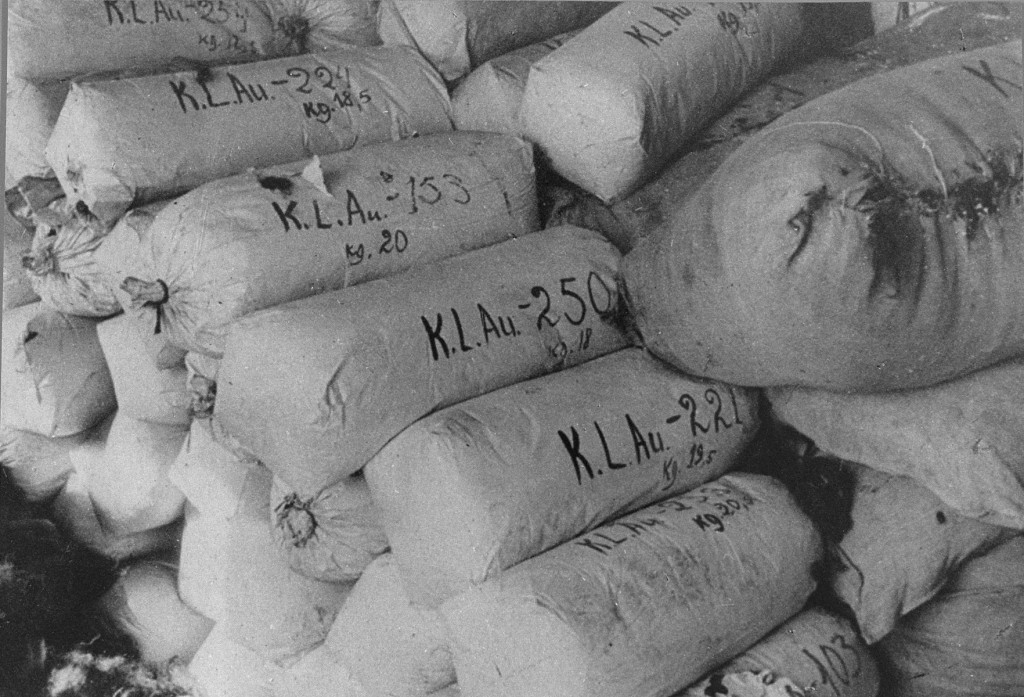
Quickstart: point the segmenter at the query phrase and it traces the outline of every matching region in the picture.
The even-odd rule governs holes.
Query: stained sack
[[[742,652],[800,611],[815,586],[810,570],[822,552],[819,534],[779,482],[761,475],[731,475],[626,516],[524,562],[440,605],[450,633],[459,687],[466,697],[493,695],[591,697],[627,695],[666,697],[688,686],[710,670]]]
[[[112,223],[131,206],[178,195],[207,182],[258,167],[289,163],[306,157],[347,150],[358,144],[392,141],[451,129],[449,97],[435,71],[413,50],[403,47],[353,47],[320,54],[118,80],[79,81],[73,85],[47,146],[46,157],[69,197],[82,202],[104,222]]]
[[[118,226],[103,263],[119,272],[115,287],[127,313],[156,356],[182,348],[219,357],[223,350],[223,335],[230,321],[259,309],[382,277],[531,232],[539,228],[531,146],[516,138],[494,134],[449,133],[393,143],[369,144],[308,163],[245,174],[212,182],[180,197],[158,212],[149,227]]]
[[[801,7],[794,4],[689,4],[668,6],[645,2],[623,3],[531,67],[519,114],[525,137],[536,143],[556,172],[606,202],[633,192],[676,156],[699,129],[723,111],[748,88],[764,79],[796,47],[802,31]]]
[[[445,0],[438,2],[425,3],[414,0],[382,0],[379,12],[378,29],[384,44],[415,46],[447,81],[457,81],[488,60],[561,33],[583,28],[614,8],[615,2],[546,2],[542,4],[512,1]]]
[[[740,463],[742,452],[758,430],[757,393],[681,375],[639,349],[625,349],[571,368],[496,390],[425,416],[393,439],[363,468],[397,562],[414,601],[431,606],[510,567],[621,515],[716,479]]]
[[[623,272],[636,322],[650,350],[683,370],[745,385],[797,385],[847,391],[880,391],[930,386],[1024,352],[1024,276],[1020,272],[1024,203],[1022,192],[1021,43],[1017,41],[921,63],[859,82],[791,111],[737,149],[706,183],[630,253]]]
[[[497,388],[578,364],[625,346],[625,338],[612,321],[617,308],[616,274],[619,254],[596,233],[569,227],[545,230],[382,279],[263,310],[236,321],[229,330],[218,374],[214,413],[227,431],[300,495],[306,498],[362,468],[386,442],[427,413]]]

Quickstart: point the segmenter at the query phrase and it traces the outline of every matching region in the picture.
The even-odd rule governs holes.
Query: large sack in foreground
[[[390,277],[260,311],[237,321],[229,332],[217,378],[215,414],[227,431],[303,497],[314,495],[324,487],[362,468],[387,441],[418,419],[435,410],[515,382],[575,365],[623,347],[626,339],[611,322],[617,307],[615,277],[619,260],[616,250],[596,233],[567,227],[542,231]]]
[[[356,581],[374,559],[388,550],[390,544],[381,520],[382,515],[372,497],[364,477],[357,474],[327,487],[314,497],[304,498],[276,478],[271,492],[272,534],[279,550],[292,569],[308,577],[328,581]]]
[[[558,173],[604,201],[623,197],[652,177],[660,168],[676,156],[697,131],[781,63],[795,47],[803,31],[799,4],[751,3],[664,5],[646,2],[625,2],[531,67],[519,114],[525,137],[536,143]]]
[[[451,129],[449,97],[435,71],[411,49],[403,47],[354,48],[233,66],[117,80],[80,81],[73,85],[46,149],[47,159],[70,198],[83,201],[102,221],[111,223],[133,205],[177,195],[211,180],[243,172],[248,168],[289,163],[306,157],[345,150],[368,143],[389,141]]]
[[[1019,41],[926,62],[861,81],[794,110],[742,145],[675,214],[631,252],[622,272],[638,328],[650,350],[684,370],[738,384],[815,386],[838,390],[873,391],[928,386],[1024,352],[1024,223],[1021,45]]]
[[[5,165],[14,178],[19,180],[25,177],[53,177],[53,172],[45,156],[45,148],[71,85],[68,79],[40,84],[17,78],[10,78],[6,86]]]
[[[40,302],[4,311],[2,333],[2,361],[0,389],[0,416],[5,427],[29,431],[49,437],[69,436],[89,429],[115,410],[116,400],[111,377],[97,337],[96,320],[65,315],[42,307]]]
[[[522,128],[518,116],[527,79],[531,66],[568,41],[577,32],[567,32],[495,57],[475,69],[452,90],[453,121],[457,129],[495,132],[522,135]]]
[[[822,95],[858,80],[920,61],[1009,41],[1020,36],[1024,25],[1024,5],[984,2],[942,4],[913,26],[902,25],[866,39],[838,53],[831,53],[794,67],[790,72],[774,75],[744,95],[725,114],[708,125],[679,158],[634,193],[615,203],[605,204],[596,197],[563,187],[548,190],[555,202],[545,225],[572,224],[601,232],[625,252],[674,213],[686,196],[703,184],[731,153],[778,117]],[[855,11],[856,3],[821,3],[804,5],[807,24],[825,24],[825,30],[848,36],[851,18],[842,16]],[[458,117],[457,90],[452,103]]]
[[[741,455],[759,427],[756,392],[683,376],[639,349],[626,349],[569,369],[506,387],[452,406],[421,419],[390,441],[364,468],[398,565],[414,600],[430,606],[611,519],[713,480],[740,464]]]
[[[219,357],[223,349],[223,334],[229,321],[259,309],[393,274],[426,263],[529,233],[539,228],[531,146],[516,138],[494,134],[447,133],[391,143],[367,145],[324,157],[317,162],[248,173],[212,182],[178,198],[158,213],[149,227],[118,226],[104,245],[104,263],[123,274],[113,281],[130,317],[153,350],[162,343]]]
[[[585,27],[617,5],[613,2],[535,2],[459,0],[446,0],[426,3],[415,0],[381,0],[378,27],[383,43],[415,46],[434,66],[446,80],[453,81],[465,76],[473,69],[490,59],[561,33]]]
[[[1024,537],[1016,537],[988,554],[965,565],[934,600],[903,620],[891,634],[879,644],[877,652],[883,673],[883,688],[887,697],[1016,697],[1024,693]]]
[[[754,644],[777,626],[798,613],[815,587],[811,569],[822,553],[820,536],[782,485],[768,476],[727,475],[710,484],[633,513],[526,561],[440,605],[449,628],[459,686],[466,697],[559,695],[565,697],[668,697]]]
[[[829,694],[835,697],[877,697],[879,686],[879,672],[874,658],[850,621],[819,608],[809,607],[746,651],[714,671],[701,682],[689,688],[680,697],[806,697]]]
[[[8,75],[33,80],[51,80],[92,73],[127,69],[154,70],[176,59],[202,63],[234,63],[269,56],[274,29],[260,2],[248,0],[227,0],[220,4],[187,0],[163,0],[153,3],[124,0],[85,1],[76,0],[12,0],[8,9]]]

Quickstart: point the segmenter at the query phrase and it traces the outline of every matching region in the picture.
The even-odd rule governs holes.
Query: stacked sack
[[[1018,366],[1012,300],[1013,221],[1020,222],[1020,131],[1008,114],[1020,106],[1020,46],[993,38],[1020,18],[1012,12],[969,38],[982,49],[880,76],[803,105],[840,85],[944,52],[913,33],[965,8],[940,8],[855,49],[765,80],[806,58],[827,12],[797,5],[246,0],[37,8],[22,0],[12,10],[11,85],[20,162],[5,198],[20,230],[4,232],[21,268],[5,265],[5,305],[0,462],[27,499],[45,506],[67,535],[118,564],[118,579],[92,608],[149,666],[172,667],[179,692],[202,697],[491,697],[724,695],[750,697],[919,695],[915,672],[934,674],[934,694],[1012,694],[1021,687],[1012,630],[972,655],[947,639],[966,616],[979,635],[1022,608],[1013,591],[1024,511]],[[798,289],[823,227],[853,265],[851,273],[810,274],[814,296]],[[743,233],[771,224],[774,210],[796,236],[776,265],[765,237],[745,246]],[[835,160],[840,174],[790,186],[781,166]],[[961,126],[969,144],[945,137],[968,102],[997,113]],[[945,660],[967,661],[988,693],[943,674]],[[871,109],[872,94],[899,90],[908,103]],[[859,283],[862,257],[880,266]],[[75,58],[53,42],[92,48]],[[916,243],[919,228],[937,234],[931,246]],[[785,310],[783,331],[764,322]],[[860,246],[836,236],[849,226]]]

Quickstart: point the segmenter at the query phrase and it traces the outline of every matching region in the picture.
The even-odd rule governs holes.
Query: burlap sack
[[[827,694],[837,697],[877,697],[879,686],[879,673],[875,659],[851,622],[829,612],[812,606],[803,611],[746,651],[714,671],[699,683],[687,689],[680,697],[706,697],[711,694],[723,697],[810,697]]]
[[[623,274],[637,324],[649,349],[681,369],[738,384],[799,385],[849,391],[874,391],[929,386],[1024,352],[1024,274],[1020,273],[1024,204],[1021,181],[1022,99],[1021,45],[1019,41],[926,62],[859,82],[791,111],[737,149],[706,183],[628,255]]]
[[[531,146],[516,138],[494,134],[451,133],[356,148],[308,163],[245,174],[212,182],[180,197],[157,214],[150,227],[135,231],[125,225],[114,231],[110,249],[105,251],[104,264],[120,269],[119,294],[129,316],[154,351],[163,344],[218,356],[223,351],[223,334],[229,321],[259,309],[394,274],[415,266],[516,237],[539,228]]]
[[[627,2],[620,5],[531,67],[519,114],[525,137],[536,143],[558,173],[604,201],[609,201],[629,194],[680,153],[689,140],[742,93],[768,75],[796,46],[802,31],[801,6],[792,3],[678,4],[670,6],[648,2]]]
[[[215,414],[227,431],[304,498],[362,468],[385,443],[426,413],[504,386],[578,364],[625,346],[625,338],[611,322],[617,306],[615,276],[619,257],[612,246],[593,232],[570,227],[546,230],[383,279],[256,312],[231,325],[217,379]]]
[[[821,555],[821,541],[813,524],[803,515],[783,486],[767,476],[735,474],[627,516],[526,561],[442,604],[441,610],[450,631],[459,688],[468,697],[497,695],[585,697],[665,697],[690,685],[708,671],[747,649],[801,609],[815,586],[810,570]]]
[[[355,146],[451,130],[449,97],[435,71],[412,49],[402,47],[348,48],[325,53],[120,80],[79,81],[73,85],[46,149],[47,159],[70,198],[83,201],[102,221],[112,223],[131,206],[180,194],[209,181],[239,173],[249,168],[289,163],[306,157],[350,149]]]
[[[713,480],[737,466],[744,450],[760,426],[756,393],[681,375],[639,349],[625,349],[575,367],[496,390],[428,415],[392,439],[364,468],[397,563],[414,601],[430,606],[611,519]]]
[[[447,81],[456,81],[486,61],[514,50],[565,32],[585,27],[613,8],[616,2],[522,2],[514,1],[444,0],[426,3],[415,0],[382,0],[379,14],[378,29],[385,44],[414,46],[429,60]]]

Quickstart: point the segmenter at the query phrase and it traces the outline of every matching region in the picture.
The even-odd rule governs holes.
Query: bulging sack
[[[414,46],[424,55],[447,81],[456,81],[484,62],[519,48],[565,32],[585,27],[615,7],[615,2],[537,2],[458,0],[444,0],[426,3],[415,0],[382,0],[379,13],[378,27],[383,43]]]
[[[519,136],[523,132],[518,116],[529,71],[533,64],[546,56],[569,40],[577,32],[567,32],[495,57],[475,69],[452,90],[453,119],[456,129],[505,133]]]
[[[680,697],[706,697],[711,694],[720,697],[809,697],[829,693],[837,697],[877,697],[879,688],[879,672],[875,659],[851,622],[822,609],[810,606],[746,651],[714,671],[699,683],[687,689]]]
[[[209,183],[173,201],[156,215],[150,227],[119,226],[104,263],[123,274],[115,281],[127,313],[154,351],[163,344],[219,357],[223,350],[223,335],[229,321],[259,309],[394,274],[415,266],[526,234],[539,228],[531,146],[518,139],[496,134],[449,133],[392,143],[367,145],[294,166],[257,171]]]
[[[626,349],[568,369],[502,388],[425,416],[393,439],[363,468],[398,564],[414,601],[431,606],[510,567],[621,515],[713,480],[739,464],[741,454],[759,428],[756,393],[681,375],[639,349]]]
[[[275,477],[271,494],[272,536],[291,569],[308,577],[328,581],[354,581],[360,578],[366,568],[374,559],[388,550],[389,544],[381,519],[381,513],[371,496],[367,483],[359,473],[323,489],[315,497],[303,498]]]
[[[88,430],[114,411],[116,403],[112,380],[97,337],[95,320],[67,315],[43,308],[40,302],[4,311],[2,333],[2,362],[0,388],[0,411],[4,427],[33,432],[48,437],[68,436]]]
[[[903,620],[876,648],[884,675],[883,688],[891,697],[1017,697],[1024,690],[1024,605],[1024,538],[1019,536],[963,566],[934,600]]]
[[[31,80],[52,80],[94,73],[127,69],[155,70],[174,60],[183,60],[202,64],[239,62],[268,57],[275,30],[259,1],[227,0],[221,3],[174,0],[84,2],[80,0],[11,0],[8,11],[8,75]]]
[[[872,645],[889,633],[902,617],[931,600],[961,564],[1011,537],[1014,531],[965,518],[946,507],[929,491],[910,479],[886,474],[862,465],[842,463],[853,474],[855,483],[850,514],[853,525],[833,549],[840,563],[828,582],[830,593],[850,608],[866,641]]]
[[[450,633],[459,686],[466,697],[495,695],[589,697],[665,697],[685,688],[711,669],[736,656],[800,611],[815,586],[810,570],[823,551],[818,533],[781,484],[763,475],[731,475],[626,516],[524,562],[440,605]]]
[[[341,48],[346,45],[373,46],[381,43],[377,30],[377,16],[378,0],[260,0],[261,5],[267,13],[274,28],[273,54],[280,55],[314,53]]]
[[[36,83],[18,78],[9,78],[6,87],[5,165],[16,180],[26,177],[48,178],[54,175],[45,155],[45,148],[71,85],[67,79],[48,83]]]
[[[392,554],[384,554],[373,561],[358,580],[323,644],[323,649],[339,664],[347,667],[353,676],[372,694],[414,696],[423,697],[453,683],[456,678],[454,665],[445,627],[439,610],[417,604],[411,600],[402,581]],[[331,697],[326,694],[308,697]]]
[[[803,388],[782,388],[768,392],[774,414],[813,440],[822,451],[896,475],[910,477],[937,495],[943,503],[962,515],[992,524],[1024,530],[1024,361],[1009,361],[929,388],[874,394],[843,394]]]
[[[62,186],[74,201],[82,200],[103,222],[112,223],[131,206],[181,194],[208,181],[237,174],[249,168],[289,163],[313,155],[322,155],[362,145],[451,130],[449,95],[433,69],[412,49],[401,47],[353,48],[239,65],[116,80],[82,81],[73,84],[47,147],[46,156]]]
[[[1022,88],[1021,45],[1018,41],[921,63],[850,85],[786,114],[738,148],[701,188],[628,255],[623,275],[637,325],[649,349],[681,369],[741,385],[798,385],[846,391],[881,391],[933,385],[1024,352],[1024,235],[1022,180]]]
[[[530,68],[519,116],[525,137],[536,143],[558,173],[604,201],[614,200],[632,192],[673,159],[696,133],[740,95],[770,73],[796,47],[802,31],[801,7],[791,3],[680,4],[668,5],[646,2],[622,3]]]
[[[623,347],[626,340],[612,321],[617,308],[616,274],[619,256],[612,246],[595,233],[570,227],[542,231],[390,277],[260,311],[235,322],[228,334],[218,375],[215,414],[227,431],[304,498],[362,468],[385,443],[416,420],[437,409],[522,380],[569,367]]]

